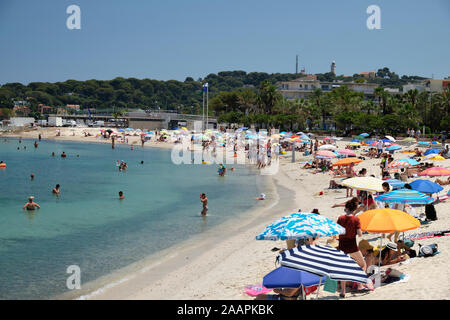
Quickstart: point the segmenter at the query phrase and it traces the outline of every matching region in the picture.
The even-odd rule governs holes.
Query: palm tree
[[[281,94],[277,90],[276,86],[272,84],[267,80],[261,82],[257,98],[258,105],[262,108],[259,110],[268,114],[272,114],[274,108],[277,103],[281,98]]]
[[[388,113],[387,110],[387,101],[388,95],[387,91],[385,91],[383,87],[377,87],[376,89],[375,87],[374,93],[375,97],[378,97],[378,102],[381,107],[382,107],[382,111],[383,115],[386,115]]]

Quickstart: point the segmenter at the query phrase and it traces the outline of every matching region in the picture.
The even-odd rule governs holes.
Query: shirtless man
[[[30,200],[24,205],[23,209],[30,210],[35,210],[35,208],[41,209],[40,208],[40,206],[36,203],[32,200],[34,200],[34,196],[30,196],[28,200]]]
[[[202,215],[205,216],[207,211],[208,211],[208,199],[205,194],[206,193],[202,193],[200,196],[200,200],[201,200],[203,206],[203,210],[201,212]]]

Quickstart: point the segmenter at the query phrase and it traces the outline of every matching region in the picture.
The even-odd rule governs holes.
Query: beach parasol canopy
[[[438,154],[442,151],[438,149],[429,149],[425,151],[424,154],[425,155],[434,154]]]
[[[335,166],[340,166],[351,165],[349,164],[354,163],[356,164],[362,162],[363,160],[356,158],[355,158],[349,157],[351,158],[346,158],[339,160],[332,165]]]
[[[387,148],[385,149],[388,151],[393,151],[402,149],[402,147],[398,145],[392,145]]]
[[[385,233],[402,232],[415,229],[420,227],[420,221],[407,213],[399,210],[392,209],[386,208],[376,209],[366,211],[359,215],[360,222],[361,226],[361,230],[372,233]]]
[[[348,144],[351,146],[361,146],[361,143],[354,141],[353,141]]]
[[[330,151],[324,150],[320,151],[318,151],[316,155],[317,158],[334,158],[338,156],[334,153]]]
[[[411,161],[407,161],[408,159],[400,159],[399,160],[395,160],[390,163],[387,167],[389,168],[402,167],[406,167],[414,165],[418,165],[419,164],[416,160],[412,159],[409,159],[409,160],[413,160]]]
[[[353,189],[368,191],[375,192],[384,192],[382,185],[384,181],[383,180],[372,177],[356,177],[348,179],[347,179],[342,182],[342,185]]]
[[[360,136],[365,137],[371,136],[369,135],[371,134],[366,133],[361,133]]]
[[[263,286],[267,288],[300,288],[301,286],[306,287],[317,285],[325,282],[326,278],[307,272],[292,268],[284,267],[280,267],[270,272],[264,276],[263,281]]]
[[[327,136],[323,138],[324,142],[326,140],[332,140],[332,138],[328,136]]]
[[[333,150],[337,149],[337,147],[333,145],[327,144],[325,145],[323,145],[318,148],[320,150]]]
[[[428,160],[435,157],[435,156],[439,156],[439,154],[433,153],[427,155],[422,159],[424,160]]]
[[[435,155],[432,157],[427,159],[427,160],[436,161],[442,161],[446,159],[439,155]]]
[[[387,182],[390,186],[391,184],[392,189],[398,189],[403,188],[403,187],[405,184],[406,183],[402,181],[397,179],[389,179],[384,182]]]
[[[404,142],[416,142],[417,140],[416,139],[411,137],[408,137],[402,140]]]
[[[347,149],[339,149],[338,151],[337,149],[338,154],[349,156],[351,156],[356,157],[356,153],[354,151]]]
[[[407,189],[400,189],[398,190],[394,190],[375,197],[375,201],[385,202],[390,203],[401,203],[416,204],[420,204],[425,205],[434,202],[434,199],[430,197],[423,193],[419,192],[415,190]]]
[[[396,139],[391,136],[385,136],[385,138],[393,142],[396,142]]]
[[[426,146],[430,144],[429,142],[425,141],[420,141],[416,144],[418,145],[422,145],[421,146],[423,145]]]
[[[367,275],[356,262],[356,261],[342,251],[328,246],[318,245],[305,245],[300,247],[299,247],[282,252],[277,256],[277,260],[283,266],[294,268],[322,276],[328,276],[330,279],[338,281],[349,281],[363,283],[369,283],[370,280]]]
[[[429,194],[436,193],[438,193],[443,190],[443,187],[436,183],[429,180],[419,179],[416,180],[410,183],[411,188],[416,191]]]
[[[440,167],[433,167],[423,171],[418,174],[420,176],[449,176],[450,174],[450,170],[446,168]]]
[[[290,240],[311,238],[336,235],[341,234],[345,234],[345,229],[333,221],[321,215],[310,213],[303,213],[299,212],[281,218],[265,228],[256,238],[256,240]]]

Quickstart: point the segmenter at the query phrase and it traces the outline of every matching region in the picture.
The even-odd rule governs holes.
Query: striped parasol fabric
[[[389,179],[384,182],[386,182],[390,184],[391,185],[393,189],[398,189],[403,188],[403,187],[405,184],[406,183],[402,181],[397,179]]]
[[[354,151],[347,149],[341,149],[337,150],[338,154],[343,155],[356,157],[356,153]]]
[[[325,150],[321,150],[323,151],[318,151],[316,155],[316,158],[334,158],[338,156],[333,152]]]
[[[375,201],[385,202],[392,203],[398,203],[419,204],[427,204],[431,203],[435,200],[423,193],[414,190],[408,189],[400,189],[398,190],[394,190],[383,194],[379,196],[375,197]]]
[[[283,266],[290,267],[322,276],[328,276],[330,279],[338,281],[348,281],[357,282],[365,284],[371,281],[366,274],[356,262],[356,261],[342,251],[328,246],[318,245],[306,245],[285,251],[278,255],[277,260]]]
[[[412,159],[404,158],[406,159],[401,159],[392,161],[388,166],[388,168],[402,167],[406,167],[410,166],[419,165],[419,162],[415,161],[417,160]]]

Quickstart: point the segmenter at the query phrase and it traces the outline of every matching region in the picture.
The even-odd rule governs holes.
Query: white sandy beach
[[[299,162],[310,160],[297,152],[296,163],[292,163],[289,156],[281,160],[279,173],[271,177],[276,187],[266,192],[267,200],[241,220],[239,224],[219,226],[211,234],[208,243],[188,243],[175,252],[168,249],[168,258],[157,261],[149,261],[136,273],[128,276],[128,280],[116,284],[97,293],[84,297],[94,299],[255,299],[243,293],[246,285],[261,283],[264,275],[276,268],[275,263],[277,252],[271,252],[272,247],[284,248],[286,244],[280,241],[256,241],[255,236],[276,219],[300,210],[308,212],[317,207],[321,214],[335,221],[343,212],[342,208],[330,208],[335,203],[345,202],[346,198],[345,189],[328,189],[331,173],[312,174],[310,170],[301,169]],[[438,300],[450,298],[450,270],[447,265],[450,260],[450,237],[442,237],[415,241],[414,249],[418,249],[418,243],[423,244],[438,243],[440,253],[432,257],[410,259],[408,264],[390,266],[409,275],[409,281],[404,283],[394,283],[383,286],[370,293],[348,293],[346,299],[364,300],[369,299],[398,300],[423,299]],[[41,129],[42,139],[52,139],[97,142],[102,141],[94,137],[83,137],[81,131],[88,130],[95,134],[99,129],[63,128],[61,137],[56,137],[56,129]],[[450,227],[450,199],[435,205],[439,219],[410,233],[446,230]],[[369,174],[379,177],[379,159],[368,159],[357,165],[356,169],[366,168]],[[320,290],[319,299],[338,299],[338,293],[333,294]],[[151,142],[146,142],[145,146],[171,148],[174,144]],[[21,137],[37,139],[38,131],[22,132]],[[363,236],[374,244],[378,244],[378,234],[367,234]],[[435,161],[436,165],[450,167],[450,159],[443,161]],[[129,145],[136,141],[136,147],[140,147],[139,137],[130,137]],[[397,159],[409,155],[396,152],[394,156]],[[450,186],[445,186],[441,194],[447,193]],[[324,244],[327,239],[321,238],[317,243]],[[344,146],[344,142],[338,142],[339,147]],[[311,296],[316,299],[316,293]],[[321,190],[324,194],[318,195]]]

